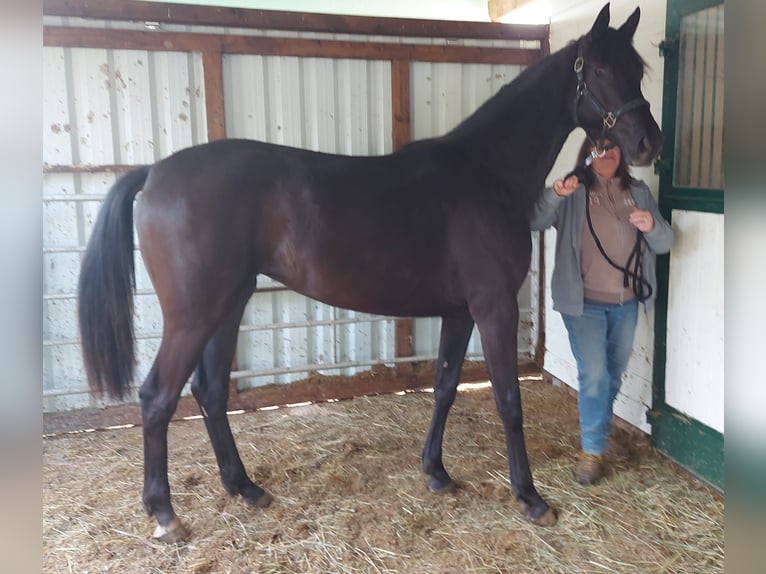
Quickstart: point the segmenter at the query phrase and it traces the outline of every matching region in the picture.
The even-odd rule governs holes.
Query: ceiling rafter
[[[491,21],[496,22],[512,11],[530,3],[536,0],[488,0],[488,13]]]

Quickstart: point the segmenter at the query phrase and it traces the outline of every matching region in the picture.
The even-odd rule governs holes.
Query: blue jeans
[[[638,302],[634,299],[623,304],[609,304],[585,300],[583,314],[579,316],[561,314],[568,332],[571,348],[577,364],[579,389],[578,400],[582,450],[587,453],[599,455],[605,452],[612,421],[612,407],[621,385],[622,376],[628,364],[632,351],[638,312]]]

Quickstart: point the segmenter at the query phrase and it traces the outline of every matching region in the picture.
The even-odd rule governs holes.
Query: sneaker
[[[575,481],[583,485],[588,485],[593,484],[606,475],[606,462],[605,455],[593,455],[580,451],[574,470]]]

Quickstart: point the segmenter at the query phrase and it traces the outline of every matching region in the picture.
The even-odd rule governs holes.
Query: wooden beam
[[[143,164],[136,164],[132,165],[124,164],[77,164],[71,165],[43,164],[43,173],[123,173],[143,166]],[[95,199],[101,199],[97,197]]]
[[[475,46],[403,44],[286,38],[179,32],[165,32],[91,28],[74,28],[55,26],[44,26],[43,41],[45,46],[115,49],[140,49],[154,51],[209,52],[306,57],[317,57],[374,60],[407,60],[414,61],[529,65],[540,58],[540,49],[502,48],[489,48]]]
[[[394,392],[411,389],[433,387],[436,369],[435,361],[416,366],[414,376],[402,377],[382,367],[348,377],[331,377],[315,376],[288,384],[274,384],[241,391],[231,396],[227,410],[241,409],[247,411],[270,406],[280,406],[308,401],[317,402],[333,399],[345,399],[360,396]],[[131,425],[141,426],[142,420],[139,404],[124,404],[97,409],[86,409],[55,413],[45,413],[43,417],[43,435],[55,435],[87,429],[103,429],[113,425]],[[466,362],[461,373],[461,383],[480,382],[488,380],[486,365],[482,362]],[[193,397],[187,396],[180,399],[173,418],[177,421],[189,416],[199,416],[199,407]],[[519,364],[519,376],[540,375],[540,370],[534,363],[526,361]]]
[[[497,22],[504,16],[512,11],[535,1],[536,0],[488,0],[488,12],[491,22]]]
[[[223,82],[222,55],[220,51],[206,50],[202,52],[204,80],[208,142],[226,138]]]
[[[392,117],[393,149],[396,151],[411,140],[410,125],[410,62],[403,60],[392,60],[391,65],[392,101]]]
[[[276,30],[412,37],[470,38],[475,39],[542,40],[548,36],[548,26],[513,25],[476,22],[371,17],[276,11],[166,3],[144,2],[124,0],[43,0],[43,15],[106,20],[119,20],[243,28],[270,29]]]
[[[393,147],[395,151],[411,141],[410,110],[410,62],[406,60],[392,60],[391,65],[392,105],[392,131]],[[414,352],[413,337],[413,318],[400,318],[395,321],[395,354],[396,358],[413,356]],[[399,363],[396,367],[397,376],[412,376],[414,367],[413,363]]]

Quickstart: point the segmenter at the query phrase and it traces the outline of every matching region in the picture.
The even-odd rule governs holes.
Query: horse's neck
[[[506,182],[522,193],[537,194],[570,132],[576,127],[573,111],[576,77],[573,66],[576,55],[576,45],[570,45],[546,58],[525,71],[478,110],[473,120],[469,119],[454,130],[453,136],[464,143],[470,154],[487,169],[494,170],[493,176],[498,180]]]

